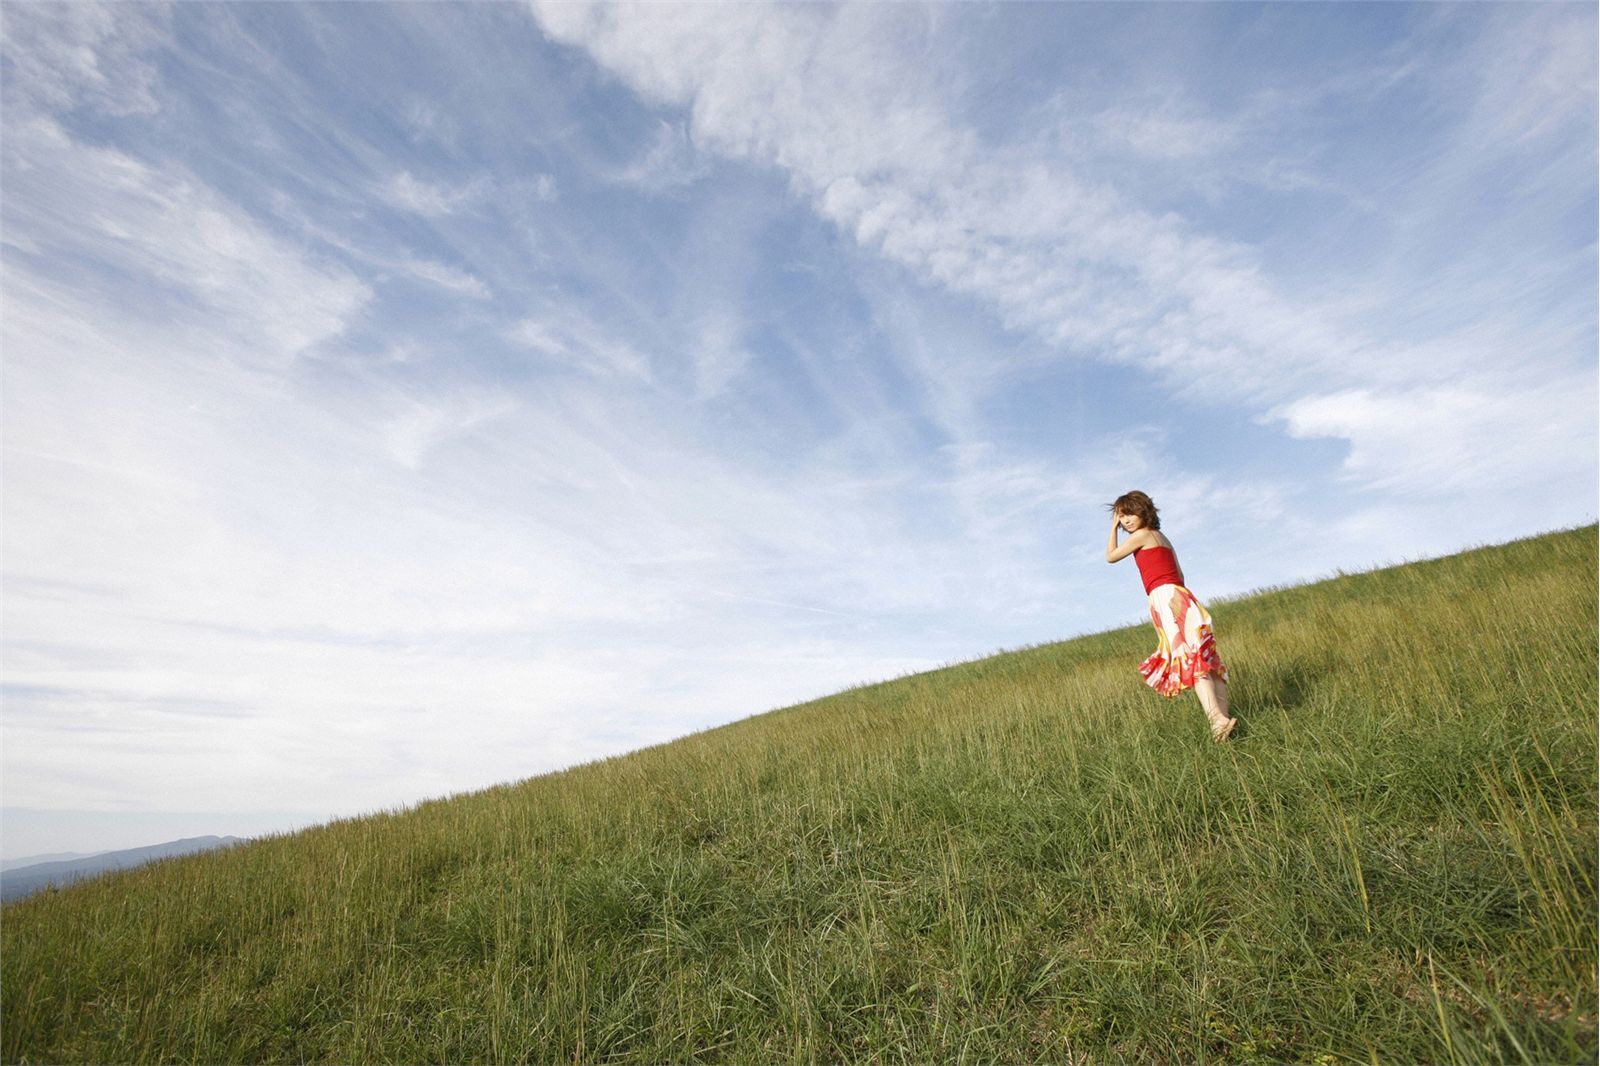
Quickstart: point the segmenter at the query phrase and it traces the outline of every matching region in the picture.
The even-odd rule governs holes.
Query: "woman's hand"
[[[1126,541],[1118,544],[1118,532],[1121,528],[1119,517],[1114,517],[1106,548],[1106,562],[1111,563],[1118,562],[1139,548],[1146,546],[1150,538],[1148,531],[1142,528],[1131,533]]]

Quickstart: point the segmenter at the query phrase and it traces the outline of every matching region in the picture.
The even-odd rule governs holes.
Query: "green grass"
[[[1210,745],[1195,697],[1166,702],[1143,687],[1134,667],[1155,645],[1149,626],[1134,626],[853,690],[567,772],[111,876],[5,907],[0,925],[5,1062],[429,1061],[632,1062],[843,1060],[870,1062],[1199,1061],[1592,1062],[1596,1054],[1596,528],[1591,526],[1459,555],[1211,604],[1243,728],[1231,746]]]

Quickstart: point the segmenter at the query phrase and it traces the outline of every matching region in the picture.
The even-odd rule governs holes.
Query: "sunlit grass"
[[[1201,1061],[1593,1062],[1596,1051],[1596,530],[1593,526],[1452,557],[1212,604],[1243,728],[1235,744],[1212,746],[1193,696],[1167,703],[1144,688],[1134,668],[1154,644],[1148,626],[1136,626],[850,691],[562,774],[118,874],[5,907],[0,929],[4,1061],[883,1061]]]

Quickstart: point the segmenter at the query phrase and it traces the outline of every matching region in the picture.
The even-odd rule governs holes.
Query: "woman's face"
[[[1125,531],[1131,533],[1142,527],[1143,523],[1139,516],[1125,513],[1118,513],[1118,522]]]

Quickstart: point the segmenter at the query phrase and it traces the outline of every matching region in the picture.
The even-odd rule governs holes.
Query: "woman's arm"
[[[1127,540],[1118,545],[1118,535],[1120,527],[1114,518],[1113,523],[1108,539],[1106,550],[1106,562],[1116,563],[1138,549],[1149,546],[1152,536],[1147,529],[1139,529],[1129,535]]]

